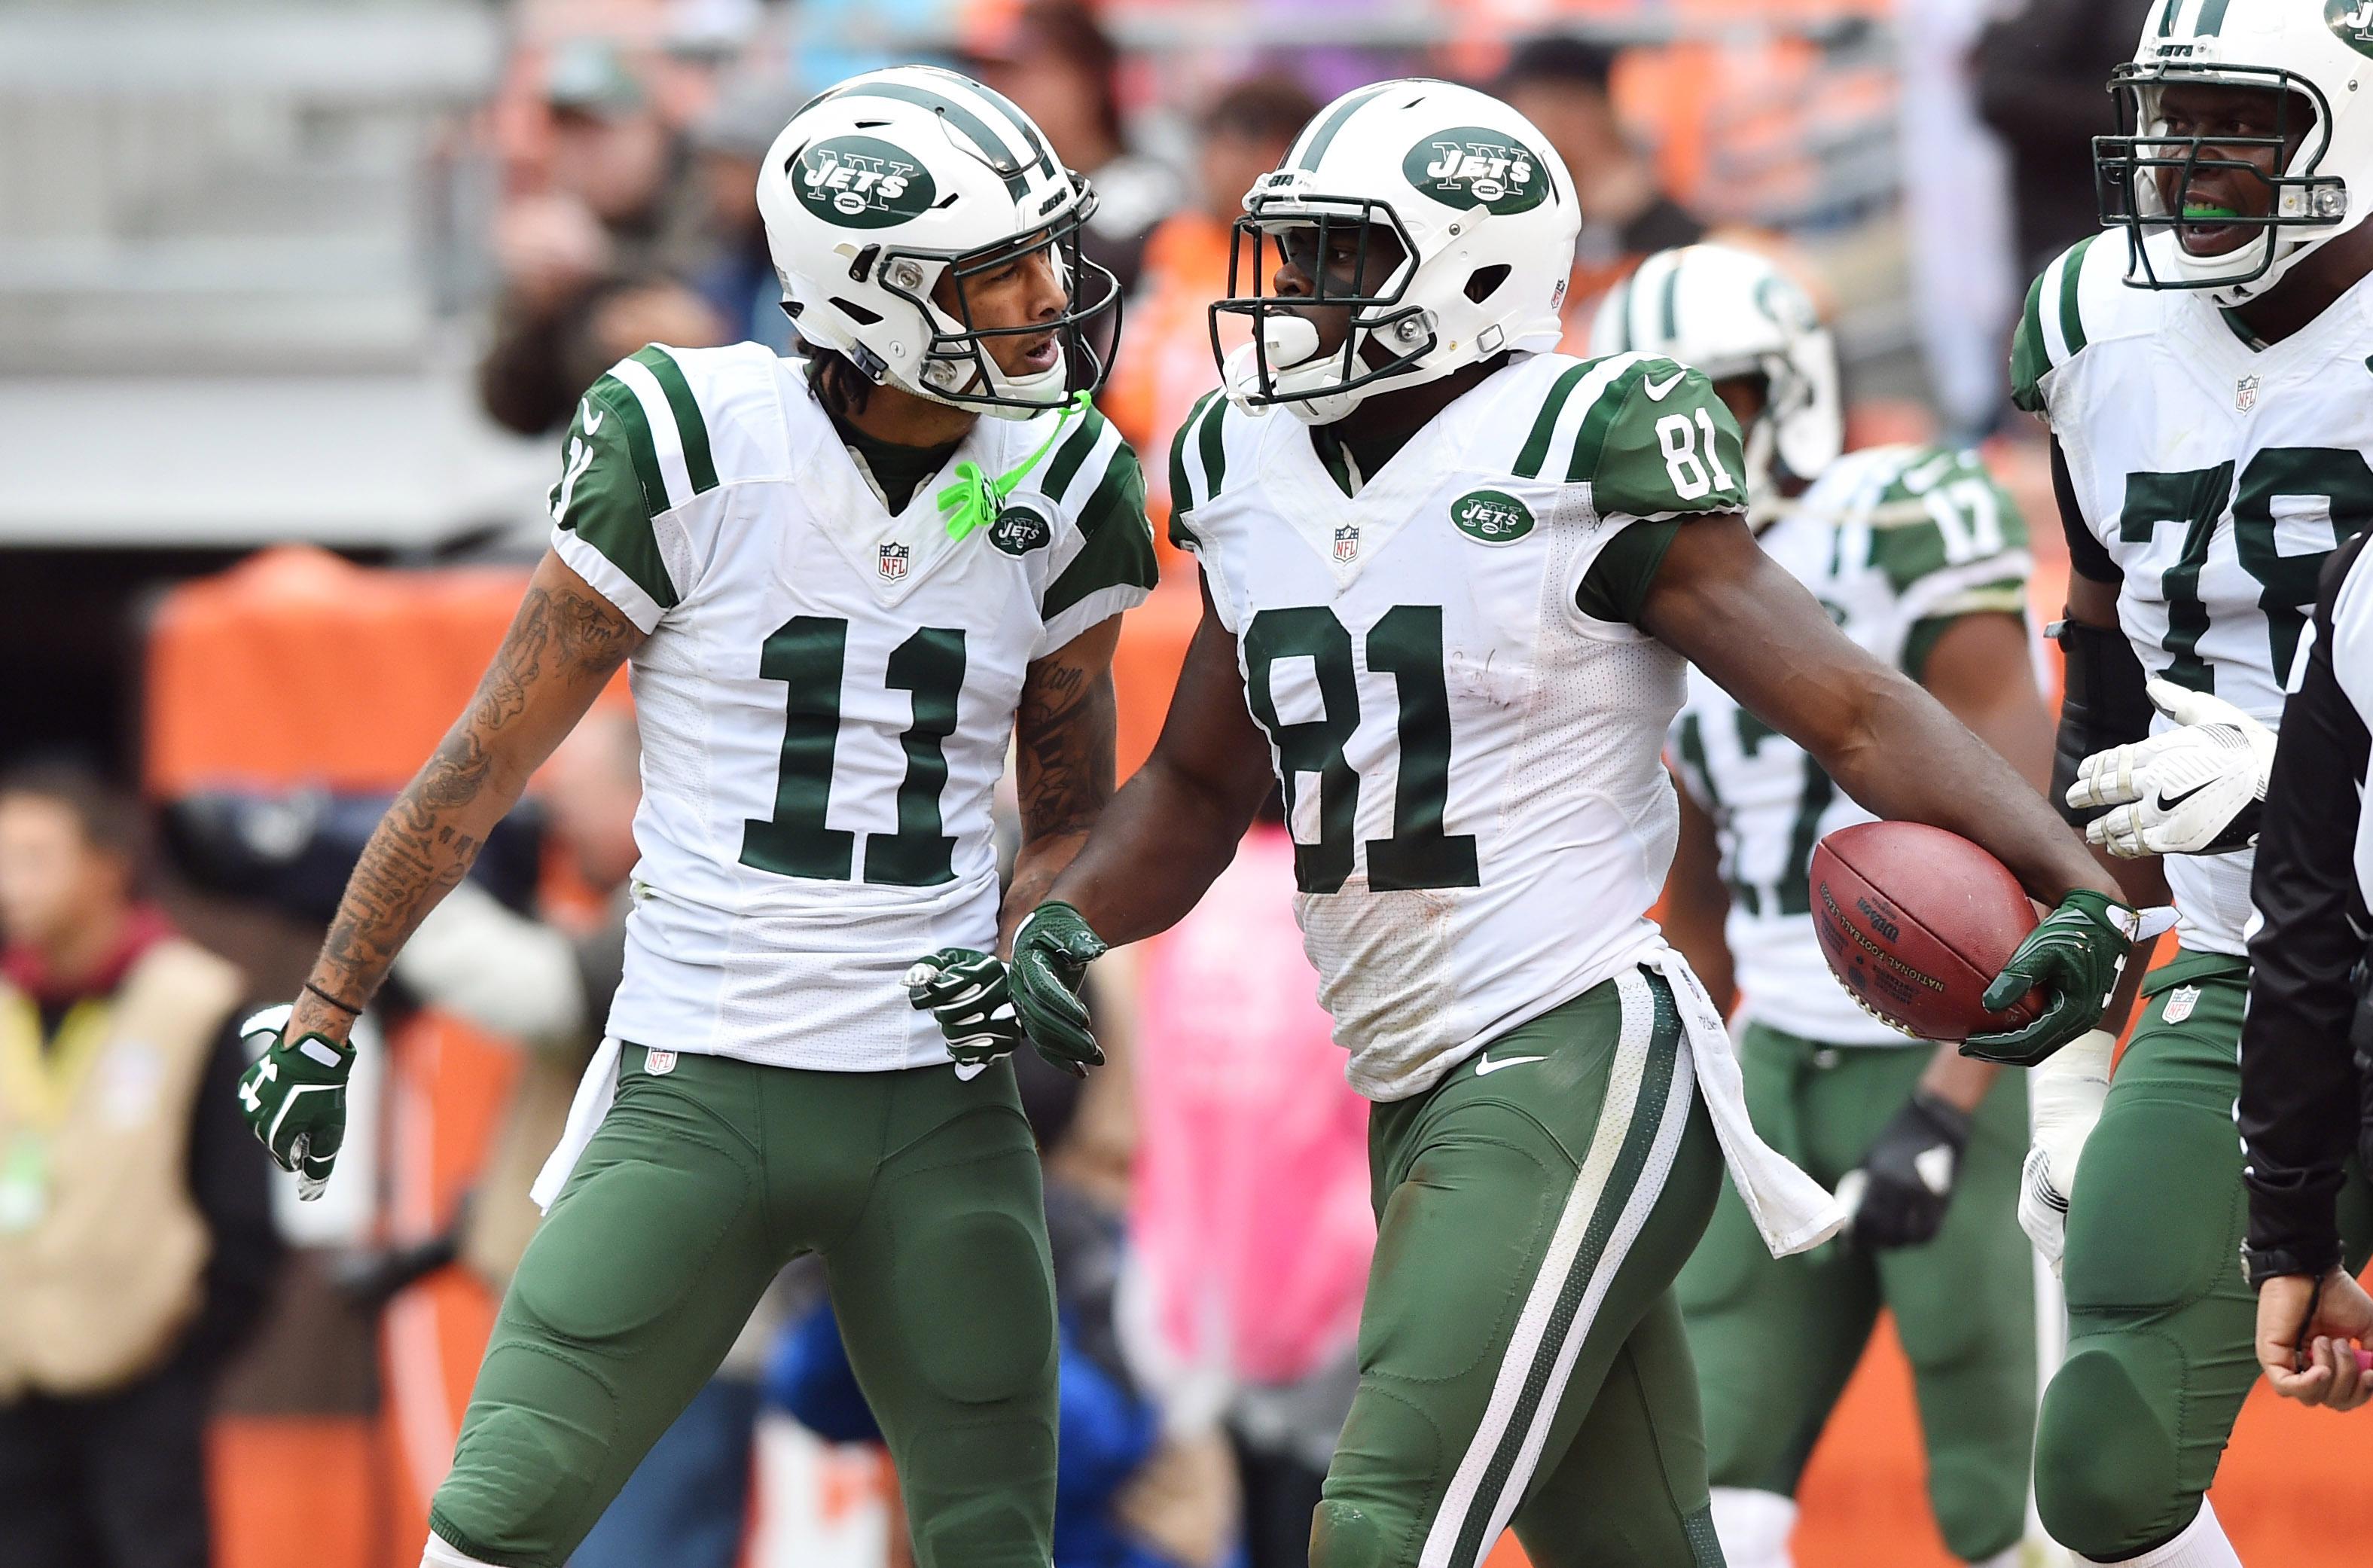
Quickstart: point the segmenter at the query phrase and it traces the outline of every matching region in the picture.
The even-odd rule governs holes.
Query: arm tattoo
[[[1047,670],[1025,693],[1020,718],[1017,778],[1024,842],[1086,833],[1115,792],[1116,710],[1114,683],[1109,669],[1063,665]]]
[[[532,584],[516,617],[467,710],[383,817],[352,873],[312,976],[339,996],[366,1000],[376,991],[402,942],[437,901],[462,880],[483,843],[485,832],[513,804],[540,755],[524,766],[502,754],[540,685],[585,694],[599,690],[638,641],[630,624],[606,602],[572,588],[553,589]]]

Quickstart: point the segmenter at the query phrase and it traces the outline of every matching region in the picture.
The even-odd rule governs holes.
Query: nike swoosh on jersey
[[[1642,387],[1651,402],[1662,402],[1686,378],[1687,372],[1684,369],[1661,383],[1652,380],[1643,380]]]
[[[589,435],[597,432],[606,415],[590,404],[590,399],[582,402],[580,407],[581,420],[585,433]]]
[[[1547,1060],[1545,1056],[1526,1056],[1502,1059],[1494,1062],[1485,1051],[1477,1058],[1476,1076],[1485,1076],[1505,1068]]]

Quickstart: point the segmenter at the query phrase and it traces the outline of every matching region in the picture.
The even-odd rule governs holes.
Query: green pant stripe
[[[1634,969],[1618,977],[1623,1019],[1602,1110],[1541,1268],[1537,1274],[1496,1377],[1490,1404],[1434,1520],[1420,1558],[1420,1568],[1462,1568],[1479,1562],[1513,1516],[1529,1484],[1562,1392],[1609,1285],[1646,1220],[1678,1150],[1692,1097],[1693,1078],[1679,1063],[1679,1024],[1669,1000],[1663,1006],[1645,975]]]

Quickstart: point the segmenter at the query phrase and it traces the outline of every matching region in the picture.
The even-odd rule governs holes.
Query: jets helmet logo
[[[876,228],[905,222],[929,210],[936,195],[934,181],[919,162],[895,146],[873,137],[847,135],[811,144],[797,154],[789,180],[801,203],[818,216],[839,227]]]
[[[1504,134],[1480,127],[1459,127],[1439,133],[1414,146],[1404,159],[1403,173],[1417,189],[1443,204],[1459,209],[1481,208],[1497,215],[1519,213],[1537,207],[1548,197],[1549,181],[1540,158]]]
[[[2328,24],[2341,40],[2362,53],[2373,56],[2373,0],[2327,0],[2325,14]]]

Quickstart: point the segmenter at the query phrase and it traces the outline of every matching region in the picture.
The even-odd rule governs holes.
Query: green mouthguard
[[[2237,219],[2241,216],[2237,210],[2222,206],[2187,204],[2182,209],[2183,219],[2206,221]]]

